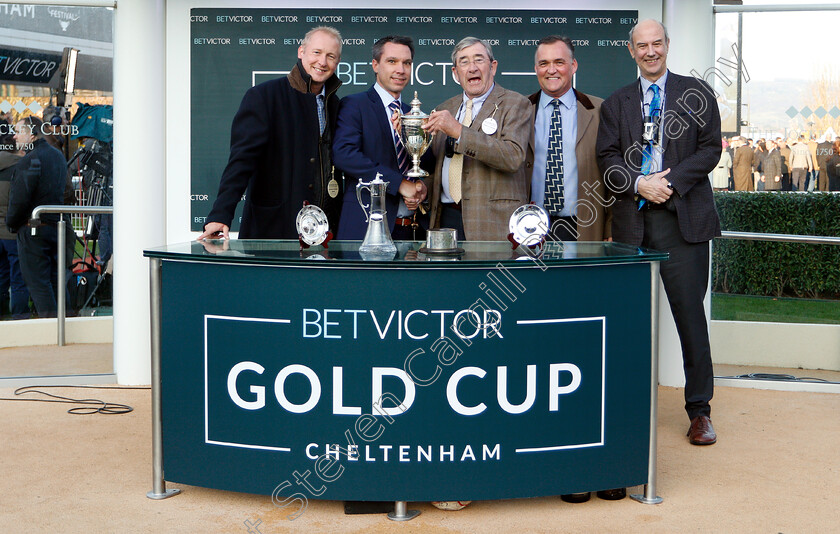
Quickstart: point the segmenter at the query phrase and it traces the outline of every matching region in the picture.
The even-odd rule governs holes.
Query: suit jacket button
[[[314,186],[313,184],[309,184],[308,187],[308,189],[312,190],[313,188],[314,190]]]
[[[312,158],[310,158],[310,163],[315,163],[315,161],[316,161],[314,157]]]

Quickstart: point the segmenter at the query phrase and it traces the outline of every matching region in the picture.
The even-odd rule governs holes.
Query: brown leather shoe
[[[717,437],[709,417],[705,416],[698,416],[691,420],[691,424],[687,433],[690,443],[696,445],[710,445],[716,443],[716,439]]]
[[[597,491],[597,496],[602,499],[611,501],[624,499],[626,496],[626,488],[618,488],[614,489],[603,490]]]

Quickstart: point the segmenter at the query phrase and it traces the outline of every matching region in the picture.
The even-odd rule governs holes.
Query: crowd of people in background
[[[715,191],[840,191],[840,135],[831,140],[829,132],[819,138],[813,137],[807,140],[803,134],[797,138],[753,139],[738,136],[722,139],[723,152],[717,166],[709,175]]]

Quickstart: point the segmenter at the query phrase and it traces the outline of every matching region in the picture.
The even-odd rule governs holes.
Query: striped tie
[[[555,98],[550,102],[554,108],[551,117],[548,140],[546,170],[545,194],[544,205],[549,214],[558,217],[564,206],[564,184],[562,123],[560,110],[559,99]]]
[[[409,171],[408,154],[401,140],[398,132],[392,129],[393,134],[398,165],[401,174],[405,175]],[[401,108],[398,100],[395,100],[388,106],[392,113],[401,113]]]

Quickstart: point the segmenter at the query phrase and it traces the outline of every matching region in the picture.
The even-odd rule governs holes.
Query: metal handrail
[[[753,5],[713,5],[713,13],[740,13],[763,12],[785,12],[808,11],[835,11],[840,10],[840,4],[801,4],[792,3],[788,4],[775,4]]]
[[[781,242],[790,242],[810,244],[840,244],[840,237],[800,235],[744,232],[723,231],[720,237],[728,239],[736,239],[762,241]]]
[[[113,214],[113,206],[80,206],[58,205],[41,205],[32,210],[30,223],[32,235],[35,235],[42,214],[59,214],[60,218],[57,227],[58,239],[57,264],[57,323],[58,327],[57,340],[58,346],[65,346],[66,294],[66,283],[67,283],[65,266],[66,262],[66,223],[63,217],[64,213],[101,214]]]

